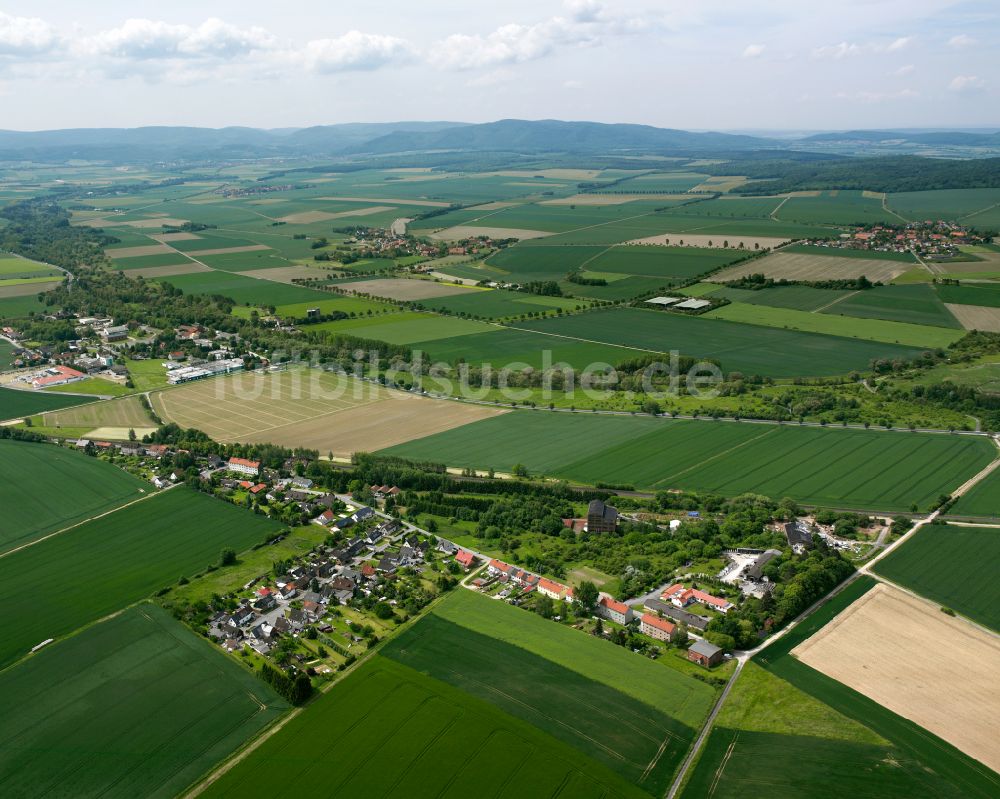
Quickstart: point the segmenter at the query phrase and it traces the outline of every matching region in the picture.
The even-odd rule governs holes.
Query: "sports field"
[[[707,318],[778,328],[785,328],[847,338],[853,338],[928,349],[945,348],[966,334],[963,330],[873,318],[865,319],[832,315],[829,310],[822,313],[733,302],[705,314]]]
[[[63,796],[174,797],[201,775],[274,720],[288,707],[267,685],[157,607],[145,603],[49,647],[17,667],[0,672],[0,694],[5,708],[0,721],[0,793],[10,797]]]
[[[0,667],[10,663],[47,638],[58,638],[177,581],[179,577],[192,575],[217,561],[223,547],[243,551],[279,528],[276,522],[189,489],[176,487],[19,551],[0,557],[0,599],[8,613],[4,635],[0,642]]]
[[[529,795],[541,799],[612,799],[650,796],[577,750],[484,701],[385,657],[376,656],[290,721],[232,769],[207,786],[202,797],[239,797],[280,794],[293,784],[299,792],[348,797],[411,797],[415,799],[459,799],[484,793],[504,799]]]
[[[1000,640],[960,620],[935,611],[935,605],[880,583],[812,637],[792,649],[792,656],[925,728],[996,771],[1000,771],[1000,737],[982,734],[992,728],[1000,711],[1000,693],[995,691],[996,675],[1000,665]]]
[[[599,309],[562,317],[517,323],[518,327],[559,337],[624,346],[648,352],[663,353],[677,350],[683,355],[718,360],[724,373],[739,371],[745,374],[777,377],[837,375],[868,368],[871,360],[881,358],[909,358],[919,353],[918,349],[899,344],[879,342],[773,327],[636,308]],[[746,306],[764,315],[769,310],[762,306]]]
[[[875,569],[879,574],[941,605],[952,609],[979,623],[1000,631],[1000,585],[988,564],[995,564],[1000,556],[1000,536],[997,529],[934,524],[924,526],[901,547],[879,562]]]
[[[776,497],[790,496],[806,503],[851,508],[906,510],[914,503],[922,509],[985,467],[995,456],[995,447],[985,438],[902,432],[825,429],[783,425],[619,417],[539,411],[519,411],[387,449],[388,454],[460,467],[490,467],[509,472],[516,463],[524,464],[532,474],[554,476],[591,484],[601,481],[633,484],[646,489],[687,489],[732,496],[750,492]]]
[[[302,447],[346,457],[357,451],[372,451],[501,414],[501,410],[416,396],[315,369],[292,369],[281,372],[264,374],[239,374],[190,384],[151,395],[151,402],[159,418],[204,431],[217,441],[268,442],[290,447]]]
[[[6,551],[144,496],[151,487],[119,468],[81,453],[53,445],[0,440],[0,506],[3,510],[3,521],[0,525],[0,553]]]
[[[842,257],[831,254],[815,254],[787,253],[782,251],[723,270],[712,275],[710,280],[714,282],[728,282],[752,274],[762,274],[775,280],[804,281],[847,280],[864,276],[873,282],[888,282],[908,270],[907,265],[898,261],[886,259],[866,259],[854,257]]]
[[[11,389],[0,387],[0,421],[30,416],[34,414],[91,402],[93,398],[44,393],[40,391],[34,391]]]

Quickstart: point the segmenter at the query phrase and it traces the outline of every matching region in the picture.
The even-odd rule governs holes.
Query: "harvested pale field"
[[[878,192],[866,190],[862,190],[862,198],[883,200],[887,197],[884,192]]]
[[[510,207],[518,206],[521,203],[500,201],[495,201],[471,207],[466,210],[477,211],[484,211],[501,210]]]
[[[447,202],[412,199],[390,198],[352,197],[341,196],[339,197],[319,197],[318,200],[339,202],[386,203],[415,206],[434,207],[440,207],[445,208],[450,207],[451,203]]]
[[[220,248],[212,248],[201,250],[194,250],[186,252],[186,255],[194,257],[216,255],[245,253],[272,249],[271,247],[261,244],[248,245]]]
[[[479,236],[486,236],[497,239],[514,238],[523,240],[546,237],[553,234],[547,231],[535,230],[468,225],[459,225],[432,233],[429,237],[439,240],[459,240]]]
[[[1000,270],[1000,253],[988,252],[976,252],[975,255],[978,260],[973,262],[967,261],[933,262],[933,266],[949,274],[960,273],[985,273]]]
[[[174,250],[165,244],[159,243],[160,244],[145,245],[105,250],[105,252],[110,258],[119,259],[172,253]]]
[[[86,433],[88,439],[101,441],[105,440],[118,441],[126,441],[130,439],[130,433],[134,433],[139,440],[147,435],[155,433],[158,428],[154,426],[138,427],[120,427],[106,426],[93,429]]]
[[[355,216],[365,216],[393,210],[395,206],[388,206],[376,205],[339,212],[311,211],[295,213],[282,217],[278,221],[294,224],[308,224]]]
[[[693,193],[704,192],[727,192],[738,186],[745,184],[748,179],[744,176],[714,176],[691,188],[689,192]]]
[[[854,279],[863,276],[874,282],[887,283],[912,267],[912,264],[885,259],[880,260],[833,256],[778,252],[727,268],[706,278],[709,282],[726,282],[751,274],[763,274],[769,278],[796,281],[810,281]]]
[[[267,374],[242,374],[198,382],[152,394],[150,399],[159,417],[186,427],[199,429],[220,442],[270,442],[288,447],[307,447],[346,458],[357,451],[374,451],[460,426],[505,412],[473,405],[416,396],[318,370],[297,369]]]
[[[162,243],[181,241],[196,240],[201,238],[193,233],[181,231],[183,232],[175,232],[151,235],[150,237]]]
[[[567,188],[571,184],[555,183],[538,184],[537,182],[509,182],[504,185],[524,187],[530,187],[542,189],[563,188]]]
[[[975,330],[987,332],[1000,332],[1000,308],[946,303],[946,306],[966,330]]]
[[[289,200],[282,198],[267,198],[250,201],[247,204],[256,206],[261,205],[272,205],[285,203]]]
[[[44,427],[93,428],[124,428],[125,434],[121,437],[128,438],[128,428],[136,428],[137,436],[139,428],[155,427],[154,423],[143,405],[139,396],[133,396],[97,402],[63,409],[42,414],[42,419]]]
[[[872,589],[814,635],[791,651],[803,662],[939,736],[996,771],[1000,771],[1000,692],[996,688],[996,676],[1000,671],[1000,638],[944,613],[936,605],[881,583]]]
[[[580,194],[567,197],[543,201],[538,205],[563,206],[567,205],[598,206],[619,205],[637,201],[662,200],[691,200],[689,196],[682,194],[663,193],[665,194]]]
[[[187,261],[181,263],[152,267],[147,267],[128,270],[128,275],[132,277],[137,276],[141,276],[151,278],[182,275],[200,272],[213,271],[203,264],[193,261]]]
[[[128,221],[123,224],[137,228],[148,228],[165,226],[174,227],[179,227],[191,221],[186,219],[173,218],[169,217],[156,217],[139,220]]]
[[[426,280],[399,278],[386,278],[343,284],[339,287],[347,290],[400,301],[420,300],[469,293],[469,289],[460,286]]]
[[[626,243],[634,245],[685,246],[708,248],[723,248],[724,243],[728,241],[730,249],[744,249],[748,250],[763,249],[772,249],[787,243],[789,239],[754,236],[744,236],[733,234],[719,233],[711,235],[696,234],[680,232],[681,233],[666,233],[634,240]]]
[[[62,278],[54,277],[49,281],[0,285],[0,298],[4,298],[28,296],[43,292],[50,291],[59,286]]]
[[[309,279],[319,279],[329,276],[328,272],[304,265],[268,268],[236,273],[246,277],[268,280],[283,283],[292,284],[294,280]]]

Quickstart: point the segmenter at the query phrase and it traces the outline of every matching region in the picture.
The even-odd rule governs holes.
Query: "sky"
[[[298,127],[321,124],[410,120],[489,121],[505,118],[594,120],[700,130],[817,130],[902,127],[972,128],[1000,126],[1000,2],[931,0],[679,0],[505,0],[494,4],[436,0],[353,3],[324,1],[192,0],[81,3],[77,0],[0,0],[0,128],[20,130],[155,125]]]

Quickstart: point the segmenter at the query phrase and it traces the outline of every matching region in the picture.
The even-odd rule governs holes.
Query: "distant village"
[[[838,239],[808,239],[798,243],[828,248],[878,252],[912,253],[922,257],[937,259],[948,259],[962,255],[960,247],[986,243],[989,239],[951,222],[927,221],[910,223],[902,227],[886,225],[875,225],[857,228],[854,232],[841,234]]]

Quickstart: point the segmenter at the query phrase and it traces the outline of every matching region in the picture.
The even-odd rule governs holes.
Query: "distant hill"
[[[698,152],[751,150],[779,146],[776,141],[751,136],[717,133],[699,133],[641,125],[547,120],[534,121],[508,119],[495,122],[451,128],[435,132],[396,131],[351,148],[352,153],[379,154],[450,149],[492,152],[572,152],[576,153],[642,151]]]

